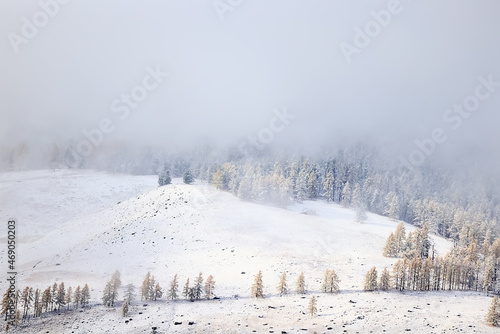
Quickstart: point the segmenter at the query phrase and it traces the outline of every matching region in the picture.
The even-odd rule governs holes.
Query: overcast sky
[[[360,1],[224,0],[130,1],[74,0],[54,6],[55,1],[0,1],[0,140],[4,144],[27,142],[50,142],[82,137],[82,131],[96,129],[103,120],[110,119],[112,131],[104,135],[104,140],[124,139],[144,143],[194,143],[208,141],[237,144],[250,135],[257,135],[273,122],[273,109],[286,107],[295,117],[284,129],[274,133],[274,143],[292,143],[298,146],[316,145],[328,141],[360,139],[390,143],[408,154],[416,147],[414,141],[430,138],[434,129],[441,128],[447,139],[438,145],[438,150],[459,151],[468,156],[498,156],[496,147],[500,139],[500,86],[495,87],[468,118],[446,113],[448,109],[474,95],[480,77],[500,82],[500,1],[494,0],[399,1],[399,5],[386,1]],[[145,79],[149,89],[145,98],[127,112],[121,95],[140,94]],[[170,73],[156,81],[147,74],[156,69]],[[366,33],[370,28],[367,45],[360,45],[359,30]],[[373,11],[378,12],[383,24],[376,24]],[[42,3],[53,3],[45,7],[51,16],[42,13]],[[357,50],[347,57],[345,50]],[[33,31],[31,23],[41,26]]]

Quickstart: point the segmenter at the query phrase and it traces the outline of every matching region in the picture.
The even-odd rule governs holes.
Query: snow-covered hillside
[[[398,224],[384,217],[369,214],[366,222],[358,223],[352,210],[319,201],[293,205],[286,210],[242,201],[228,193],[219,191],[207,184],[186,185],[175,179],[174,184],[157,188],[157,177],[117,175],[85,171],[39,171],[0,174],[1,213],[4,218],[15,217],[19,222],[19,288],[27,285],[44,288],[56,281],[64,281],[66,285],[90,284],[93,302],[99,303],[104,285],[114,271],[120,270],[123,284],[133,283],[138,288],[149,270],[163,287],[167,287],[174,274],[179,274],[181,287],[187,278],[193,279],[201,271],[206,278],[210,273],[215,277],[218,300],[190,302],[181,300],[173,302],[163,300],[147,304],[136,303],[126,320],[120,314],[119,309],[106,309],[99,305],[86,313],[74,312],[30,321],[30,327],[23,328],[23,332],[78,333],[149,333],[154,325],[160,333],[173,332],[286,332],[309,331],[397,333],[407,330],[415,332],[438,333],[455,331],[470,332],[494,332],[482,322],[491,298],[471,292],[413,293],[382,292],[368,293],[361,291],[364,275],[371,266],[390,269],[395,260],[381,256],[386,238]],[[304,272],[310,293],[305,297],[294,294],[283,297],[276,295],[276,286],[283,271],[287,271],[289,286],[293,289],[299,273]],[[341,278],[340,295],[328,295],[319,292],[324,271],[333,267]],[[249,297],[254,276],[260,269],[263,273],[266,298],[258,301]],[[313,317],[305,314],[311,293],[318,296],[319,316]],[[438,254],[443,255],[452,247],[448,241],[433,236]],[[2,247],[0,255],[4,264],[6,247]],[[5,236],[0,240],[5,245]]]

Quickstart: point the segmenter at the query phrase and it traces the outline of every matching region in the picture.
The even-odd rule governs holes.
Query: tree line
[[[8,331],[12,323],[8,319],[8,315],[14,313],[15,315],[15,327],[21,321],[28,321],[31,317],[36,318],[41,317],[43,313],[56,312],[87,307],[90,302],[90,288],[86,283],[83,288],[79,285],[73,290],[72,286],[65,287],[64,282],[59,283],[55,282],[52,286],[49,286],[44,290],[27,286],[22,290],[16,290],[14,294],[10,288],[4,293],[1,304],[0,314],[4,316],[4,320],[6,321],[5,330]]]

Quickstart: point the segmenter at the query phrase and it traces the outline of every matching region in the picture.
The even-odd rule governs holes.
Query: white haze
[[[401,1],[401,13],[393,16],[390,24],[348,63],[338,46],[343,42],[353,44],[354,27],[362,27],[374,18],[369,13],[387,8],[389,1],[243,1],[221,21],[211,1],[138,1],[124,0],[102,1],[73,1],[61,6],[58,14],[16,53],[8,39],[9,32],[20,34],[24,16],[30,19],[40,8],[39,2],[1,1],[0,6],[0,122],[0,141],[3,146],[13,146],[22,141],[30,143],[48,143],[83,138],[82,131],[97,128],[101,119],[110,118],[116,129],[104,137],[106,141],[121,140],[135,143],[186,146],[203,142],[236,145],[249,135],[257,135],[273,119],[273,109],[285,107],[297,117],[281,132],[275,135],[274,145],[285,145],[307,149],[329,142],[360,140],[375,142],[407,155],[416,148],[413,141],[429,138],[434,128],[445,128],[448,138],[431,158],[455,161],[456,156],[489,164],[498,161],[496,146],[500,139],[499,123],[500,89],[488,99],[456,131],[443,121],[445,111],[474,92],[479,76],[491,76],[500,82],[500,2],[491,0],[459,1]],[[112,102],[142,82],[147,68],[158,66],[171,74],[125,119],[121,121],[111,107]]]

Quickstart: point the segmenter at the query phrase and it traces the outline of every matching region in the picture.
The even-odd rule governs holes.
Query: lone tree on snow
[[[162,186],[166,185],[171,184],[171,180],[170,173],[164,166],[164,169],[159,173],[159,177],[158,182],[159,186]]]
[[[326,292],[335,293],[339,292],[339,286],[338,284],[340,281],[334,269],[331,270],[331,271],[327,269],[325,272],[322,288],[323,291]]]
[[[183,178],[183,182],[186,184],[190,184],[194,182],[194,178],[191,173],[190,170],[186,170],[186,172],[184,174]]]
[[[296,292],[300,294],[306,294],[306,287],[305,278],[303,272],[301,272],[298,278],[296,288]]]
[[[317,302],[316,297],[313,295],[310,300],[308,308],[310,315],[312,316],[316,315],[317,311],[317,305],[316,307]]]
[[[252,286],[252,296],[258,298],[264,298],[263,287],[262,273],[260,269],[258,273],[255,277],[254,283]]]
[[[495,296],[492,300],[487,314],[486,321],[489,325],[494,326],[498,326],[500,322],[500,308],[499,301],[497,296]]]
[[[287,281],[286,274],[286,273],[285,270],[280,278],[280,281],[277,287],[277,290],[280,295],[284,295],[288,293]]]

